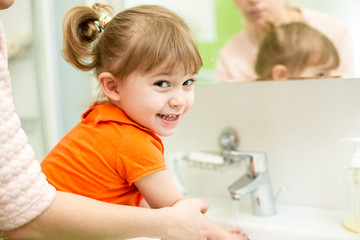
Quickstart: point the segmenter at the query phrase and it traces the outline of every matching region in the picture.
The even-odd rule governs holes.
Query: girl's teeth
[[[160,117],[166,120],[175,120],[177,117],[177,115],[161,115],[160,113]]]

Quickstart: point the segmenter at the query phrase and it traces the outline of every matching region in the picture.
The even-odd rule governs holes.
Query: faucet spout
[[[246,174],[245,174],[228,187],[228,189],[231,195],[233,200],[239,200],[243,198],[244,196],[253,192],[262,184],[264,178],[263,175],[259,175],[253,179],[251,179],[251,177]]]
[[[272,191],[267,165],[266,158],[264,153],[254,152],[235,152],[233,151],[231,155],[236,156],[236,158],[242,157],[241,159],[245,160],[247,168],[247,172],[228,187],[228,190],[233,200],[239,200],[248,194],[251,194],[253,213],[260,216],[268,216],[276,214],[275,200]]]
[[[241,152],[236,150],[238,143],[238,137],[236,131],[232,128],[225,128],[219,136],[219,143],[222,149],[222,155],[226,163],[246,162],[246,173],[228,187],[230,193],[233,200],[239,200],[248,194],[251,194],[253,211],[254,215],[267,216],[276,214],[275,200],[272,192],[266,157],[264,152]]]

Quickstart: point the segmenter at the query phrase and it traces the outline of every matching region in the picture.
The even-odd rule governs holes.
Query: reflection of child
[[[339,55],[334,45],[326,36],[315,29],[304,23],[296,22],[291,23],[283,24],[278,26],[268,25],[269,30],[266,30],[261,41],[255,64],[255,70],[258,76],[258,80],[281,80],[290,79],[313,78],[331,77],[331,71],[337,68],[340,63]]]
[[[181,18],[163,7],[146,5],[124,10],[110,20],[110,16],[100,15],[100,11],[107,10],[108,6],[97,4],[92,8],[84,6],[75,7],[69,10],[64,19],[64,58],[79,69],[87,71],[94,70],[106,100],[96,102],[82,115],[82,119],[55,147],[45,158],[41,165],[49,182],[62,191],[75,193],[103,201],[120,204],[139,206],[143,196],[151,207],[156,208],[172,205],[183,197],[181,193],[172,182],[167,172],[163,155],[164,150],[162,142],[158,136],[168,136],[174,133],[180,121],[192,105],[194,97],[194,80],[202,62],[199,52],[188,27]]]

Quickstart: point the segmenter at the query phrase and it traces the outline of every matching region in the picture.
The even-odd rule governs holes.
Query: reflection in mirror
[[[269,20],[277,25],[288,22],[304,22],[323,33],[331,40],[338,50],[340,57],[340,64],[338,68],[332,72],[332,75],[337,75],[343,77],[354,77],[354,71],[353,50],[351,38],[348,27],[338,19],[326,12],[326,8],[332,9],[335,6],[330,4],[337,4],[337,9],[342,9],[344,3],[331,3],[327,2],[323,4],[321,10],[315,10],[315,4],[309,5],[310,2],[302,1],[297,1],[294,5],[281,0],[275,1],[271,1],[267,0],[254,2],[246,0],[234,0],[235,5],[246,23],[242,29],[238,29],[237,33],[229,38],[222,47],[215,65],[215,79],[228,82],[249,81],[253,81],[258,77],[254,70],[254,64],[264,25]]]
[[[268,28],[264,32],[259,47],[254,66],[258,78],[255,80],[281,80],[300,79],[323,78],[329,78],[333,77],[340,64],[340,60],[338,52],[331,40],[325,35],[313,28],[309,25],[302,22],[292,22],[283,24],[276,26],[272,24],[266,24]]]
[[[84,74],[77,71],[64,61],[61,55],[62,41],[61,22],[66,11],[72,6],[91,2],[96,0],[77,0],[67,1],[45,0],[24,0],[15,2],[13,6],[1,14],[9,40],[14,32],[28,32],[31,39],[31,47],[26,56],[20,55],[9,60],[14,88],[14,99],[17,110],[24,123],[28,125],[28,133],[33,146],[40,146],[36,153],[40,153],[39,159],[49,149],[67,132],[78,122],[79,116],[85,109],[89,101],[92,83],[89,79],[89,74]],[[175,0],[149,0],[145,3],[154,4],[163,4],[184,17],[192,28],[197,41],[204,64],[199,74],[198,82],[215,81],[215,65],[218,59],[220,48],[233,36],[246,27],[245,21],[239,9],[235,7],[234,0],[184,0],[180,2]],[[360,37],[356,11],[360,6],[360,1],[356,0],[333,1],[323,0],[291,0],[291,4],[327,14],[332,16],[348,28],[354,47],[355,71],[359,69]],[[114,6],[115,13],[136,0],[100,0]],[[15,37],[18,41],[29,39],[24,37]],[[35,62],[26,63],[27,56]],[[39,130],[42,126],[46,131]],[[348,48],[345,44],[341,47]],[[284,0],[272,0],[281,2]],[[34,137],[30,136],[33,131]]]
[[[220,50],[230,39],[248,27],[246,15],[241,12],[239,6],[240,4],[245,5],[253,1],[245,0],[200,0],[195,3],[190,0],[185,0],[180,2],[173,0],[148,0],[147,4],[158,4],[166,6],[184,17],[192,28],[197,39],[201,55],[203,59],[204,65],[201,70],[198,78],[200,82],[211,81],[219,82],[221,73],[217,74],[216,66],[220,60]],[[337,49],[341,51],[340,55],[343,55],[339,70],[341,74],[335,72],[333,75],[338,75],[342,77],[355,77],[360,75],[359,69],[360,62],[360,31],[356,19],[358,15],[356,11],[360,6],[360,2],[356,0],[335,1],[321,0],[314,1],[310,0],[264,0],[257,1],[258,9],[253,6],[255,10],[253,14],[261,16],[274,8],[269,7],[269,4],[276,4],[275,11],[284,10],[286,4],[293,7],[293,11],[290,11],[291,15],[299,20],[304,20],[310,25],[323,31],[331,40],[335,42]],[[245,55],[245,60],[242,61],[237,58],[229,60],[230,64],[237,64],[234,68],[245,73],[243,77],[232,76],[232,72],[228,70],[234,82],[254,80],[257,76],[253,70],[253,64],[255,60],[257,41],[255,41],[255,49],[250,43],[245,41],[245,44],[237,44],[238,51]],[[125,1],[124,7],[139,4],[143,1]],[[338,32],[342,29],[349,33]],[[235,54],[233,50],[229,53]],[[281,9],[277,6],[283,6]],[[344,28],[340,27],[342,24]]]

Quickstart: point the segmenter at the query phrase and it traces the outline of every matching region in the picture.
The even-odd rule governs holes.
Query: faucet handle
[[[239,143],[239,140],[238,135],[235,129],[230,127],[226,127],[228,128],[223,129],[218,138],[218,141],[220,146],[223,151],[228,150],[234,150],[238,147]]]

